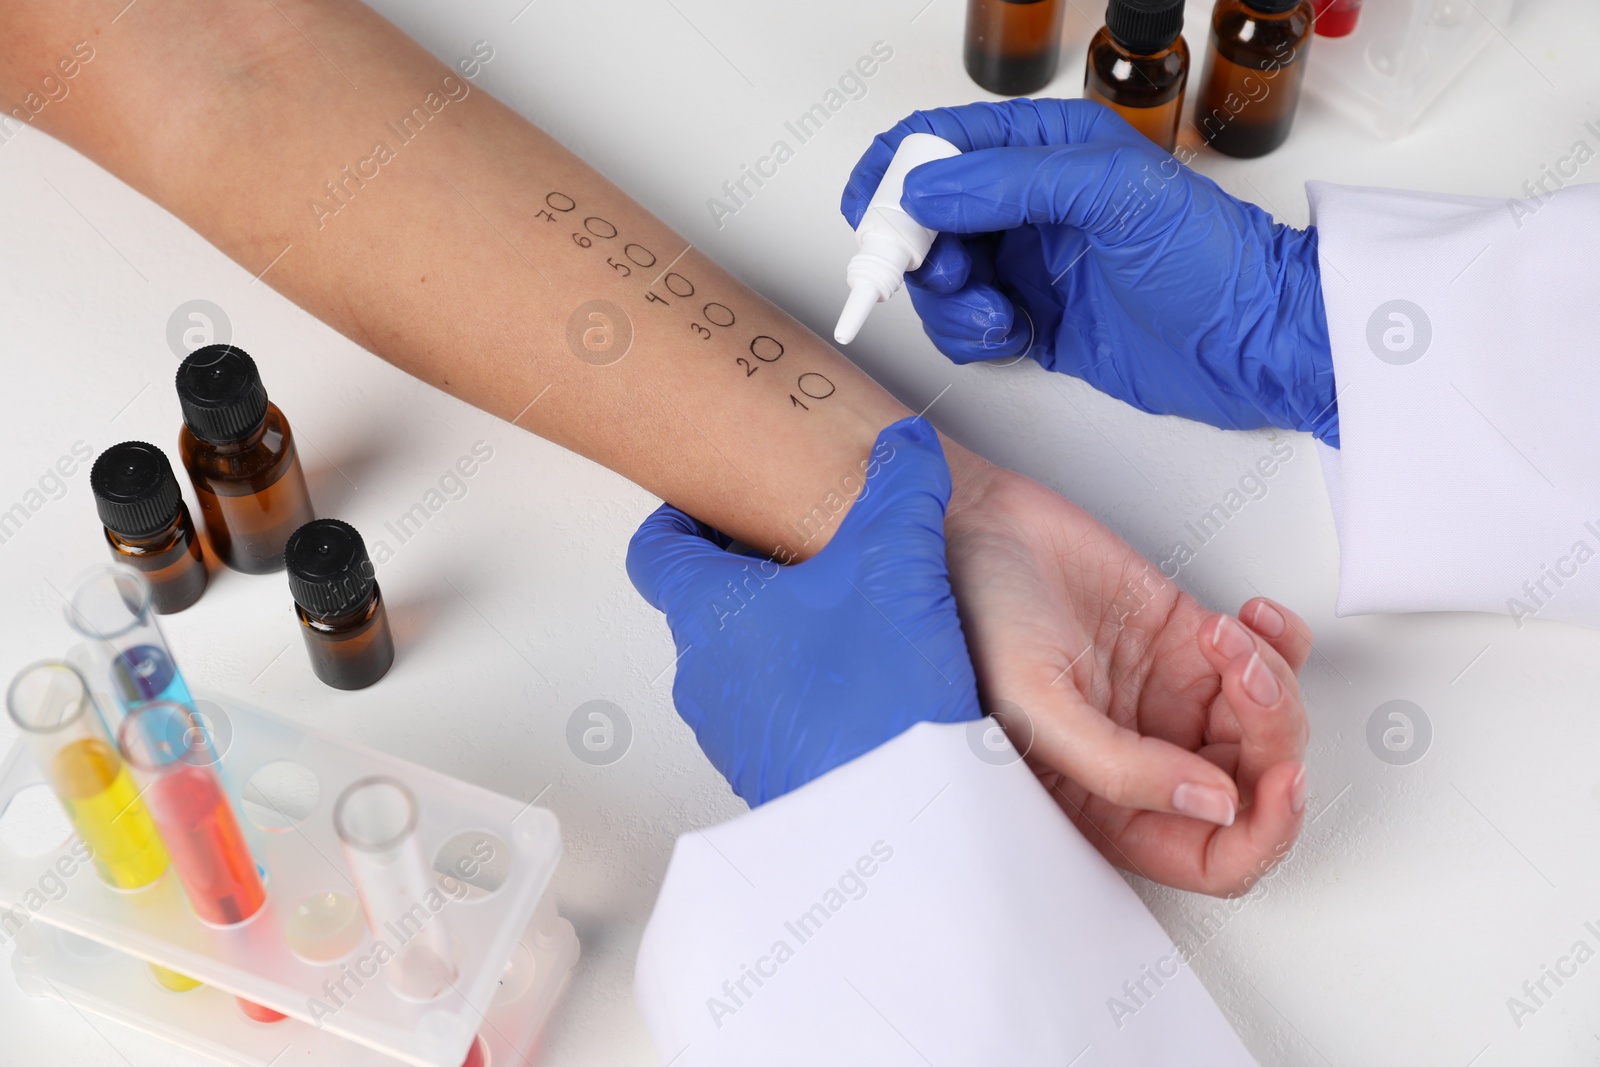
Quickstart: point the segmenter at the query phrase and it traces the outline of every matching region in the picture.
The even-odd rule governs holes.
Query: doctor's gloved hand
[[[944,522],[952,481],[936,432],[925,420],[912,418],[895,423],[880,433],[865,470],[865,488],[823,551],[805,562],[788,566],[728,550],[728,538],[665,504],[648,518],[631,540],[626,563],[633,584],[647,601],[666,614],[679,655],[674,691],[675,705],[710,760],[740,797],[753,806],[782,795],[892,739],[919,721],[958,722],[981,717],[974,675],[952,593],[945,551]]]
[[[1269,426],[1309,431],[1334,446],[1339,442],[1333,371],[1321,291],[1316,232],[1275,224],[1268,212],[1233,197],[1144,138],[1112,111],[1088,100],[1015,100],[917,112],[877,138],[850,175],[841,204],[846,218],[855,226],[901,140],[911,132],[930,132],[955,144],[964,154],[918,166],[905,179],[902,205],[918,222],[941,233],[922,266],[907,277],[911,299],[935,347],[959,364],[1027,355],[1147,412],[1182,416],[1231,430]]]

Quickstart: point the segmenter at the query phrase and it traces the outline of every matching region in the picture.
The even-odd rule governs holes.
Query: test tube
[[[1363,0],[1315,0],[1315,28],[1317,34],[1329,37],[1343,37],[1353,32],[1359,19]]]
[[[270,1008],[264,1006],[236,996],[235,1000],[242,1012],[253,1021],[261,1023],[274,1023],[284,1020],[287,1016]]]
[[[152,962],[147,962],[147,966],[158,983],[167,990],[174,992],[185,992],[200,987],[202,983],[195,979],[176,971],[161,966]]]
[[[168,855],[149,812],[115,747],[111,744],[82,674],[66,662],[45,660],[25,668],[13,679],[7,694],[7,708],[82,842],[86,845],[101,879],[123,891],[145,887],[159,878],[168,866]]]
[[[118,707],[104,709],[108,715],[118,711],[117,719],[152,701],[173,701],[193,707],[192,697],[157,623],[150,585],[143,575],[129,567],[112,565],[95,568],[77,581],[64,612],[70,626],[89,641],[99,668],[107,677]]]
[[[386,981],[397,994],[416,1000],[430,1000],[451,987],[458,975],[454,949],[441,910],[445,899],[433,884],[416,834],[417,808],[413,794],[403,783],[383,775],[360,779],[345,789],[336,802],[332,818],[361,899],[372,936],[392,949],[393,959],[386,967]]]
[[[192,907],[202,921],[221,926],[237,924],[254,916],[266,901],[265,889],[217,770],[214,751],[198,714],[185,704],[153,700],[130,711],[118,729],[118,747],[143,792]]]

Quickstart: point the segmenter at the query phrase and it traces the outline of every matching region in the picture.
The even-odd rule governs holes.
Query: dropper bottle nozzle
[[[834,332],[835,340],[840,344],[848,344],[853,341],[866,321],[873,306],[882,299],[877,289],[869,284],[863,283],[852,287],[851,291]]]
[[[958,147],[932,134],[912,133],[903,139],[855,230],[859,251],[851,260],[845,276],[851,291],[835,330],[835,341],[848,345],[858,334],[875,304],[889,299],[902,286],[904,273],[920,267],[937,233],[916,222],[901,206],[904,178],[911,169],[923,163],[960,154]]]

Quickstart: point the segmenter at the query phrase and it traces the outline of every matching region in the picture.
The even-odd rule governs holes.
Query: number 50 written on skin
[[[604,252],[604,265],[624,278],[654,267],[659,260],[651,250],[633,241],[616,246],[621,234],[613,222],[596,215],[583,217],[570,236],[576,248]],[[668,269],[647,284],[644,301],[665,308],[692,299],[697,292],[694,283],[682,273]],[[764,333],[750,339],[747,355],[735,356],[734,361],[748,379],[764,368],[778,363],[785,351],[783,343]],[[799,373],[788,396],[792,407],[809,412],[811,403],[832,397],[837,386],[823,374],[816,372]],[[736,326],[737,316],[732,308],[713,300],[700,307],[699,318],[687,323],[691,333],[703,340],[711,340],[718,333]],[[545,197],[546,208],[535,216],[555,224],[574,219],[578,206],[575,198],[554,190]],[[613,325],[598,323],[583,335],[586,346],[593,331],[601,330],[608,339]],[[666,295],[654,291],[657,284],[666,290]]]

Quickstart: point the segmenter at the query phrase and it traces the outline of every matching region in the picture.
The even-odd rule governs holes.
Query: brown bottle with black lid
[[[206,533],[218,558],[229,567],[247,573],[266,573],[283,567],[283,547],[292,532],[315,517],[290,428],[281,411],[269,401],[254,361],[241,349],[228,345],[210,345],[197,350],[185,359],[177,372],[176,385],[185,426],[180,432],[180,454],[195,491]]]
[[[1249,158],[1264,155],[1278,148],[1288,138],[1298,106],[1315,19],[1313,0],[1219,0],[1213,12],[1209,48],[1193,120],[1202,137],[1215,149],[1230,156]]]
[[[386,673],[394,660],[394,645],[384,602],[362,537],[351,525],[336,519],[317,519],[299,528],[289,539],[285,552],[289,585],[313,670],[323,682],[338,689],[361,689],[374,683]]]
[[[114,560],[140,571],[150,584],[152,605],[157,614],[170,614],[183,610],[198,600],[208,584],[208,573],[197,534],[170,464],[161,450],[145,442],[127,441],[103,451],[90,471],[90,487]]]
[[[1090,43],[1085,72],[1084,97],[1105,104],[1161,148],[1171,153],[1176,145],[1189,69],[1189,51],[1182,34],[1185,0],[1109,0],[1105,25]]]

